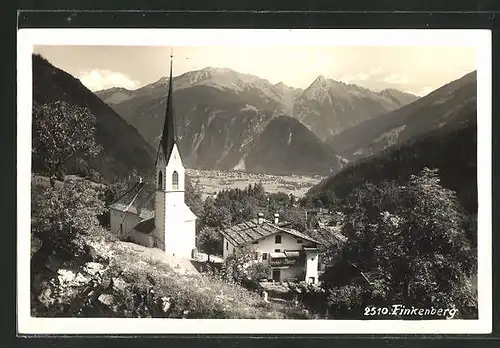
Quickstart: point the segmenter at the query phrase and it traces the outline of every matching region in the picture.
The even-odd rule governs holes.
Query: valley
[[[244,189],[250,184],[254,185],[261,182],[266,192],[273,193],[282,192],[289,195],[293,194],[296,198],[303,197],[309,189],[319,183],[324,177],[318,175],[314,176],[296,175],[280,176],[261,173],[251,173],[239,171],[200,170],[198,169],[186,169],[186,173],[190,178],[193,185],[197,191],[201,194],[203,199],[222,190],[239,188]]]

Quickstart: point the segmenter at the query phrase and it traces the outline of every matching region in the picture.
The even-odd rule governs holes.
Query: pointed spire
[[[172,97],[173,91],[172,65],[173,57],[171,52],[170,71],[168,93],[166,110],[163,131],[161,140],[160,145],[163,151],[166,161],[168,161],[172,150],[177,140],[176,133],[174,118]]]

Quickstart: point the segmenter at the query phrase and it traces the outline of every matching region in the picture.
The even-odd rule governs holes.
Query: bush
[[[256,282],[269,278],[271,270],[271,268],[268,262],[264,261],[260,262],[258,262],[250,264],[246,270],[246,274],[248,278]]]
[[[236,249],[235,253],[228,256],[225,260],[225,276],[227,280],[236,282],[241,284],[244,280],[250,280],[257,282],[263,279],[267,279],[270,273],[270,268],[267,262],[261,262],[255,259],[255,252],[252,248],[248,247],[246,248]],[[264,273],[269,270],[267,274]]]

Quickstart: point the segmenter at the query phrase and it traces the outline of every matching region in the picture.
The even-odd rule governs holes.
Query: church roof
[[[174,145],[177,141],[176,131],[174,119],[173,104],[172,97],[173,93],[172,62],[171,58],[170,67],[170,73],[169,84],[165,117],[162,135],[159,146],[158,151],[157,160],[160,153],[160,149],[162,150],[165,161],[168,161]]]
[[[290,228],[285,228],[265,220],[260,224],[258,223],[258,219],[252,219],[225,229],[220,231],[223,236],[235,246],[238,246],[250,243],[276,233],[287,233],[299,238],[317,243],[321,243],[314,239],[300,232]]]
[[[115,209],[120,211],[124,211],[132,203],[128,210],[131,214],[132,213],[139,215],[143,218],[147,218],[154,215],[155,205],[155,192],[154,188],[150,185],[143,183],[137,185],[133,187],[122,196],[116,201],[110,205],[110,208]]]
[[[197,219],[197,217],[191,210],[188,205],[184,203],[185,204],[180,204],[173,207],[168,207],[166,214],[166,218],[174,218],[179,219],[183,221],[189,221]]]
[[[155,218],[153,217],[142,221],[135,226],[134,229],[140,232],[147,234],[151,233],[155,228]]]

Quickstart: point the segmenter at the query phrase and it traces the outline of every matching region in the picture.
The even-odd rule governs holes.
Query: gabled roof
[[[320,242],[320,244],[328,248],[329,247],[345,243],[347,239],[344,235],[339,232],[336,227],[328,227],[330,226],[322,228],[310,229],[305,232],[312,237]]]
[[[251,243],[258,240],[277,233],[287,233],[296,237],[316,243],[320,243],[318,241],[294,229],[282,227],[264,219],[260,225],[257,220],[259,219],[255,218],[222,230],[220,232],[229,242],[235,246],[238,246]]]
[[[109,206],[110,208],[115,209],[121,211],[125,211],[131,202],[132,204],[128,210],[128,212],[140,215],[144,218],[154,215],[155,203],[155,193],[154,189],[149,185],[140,184],[135,186],[116,201]]]

